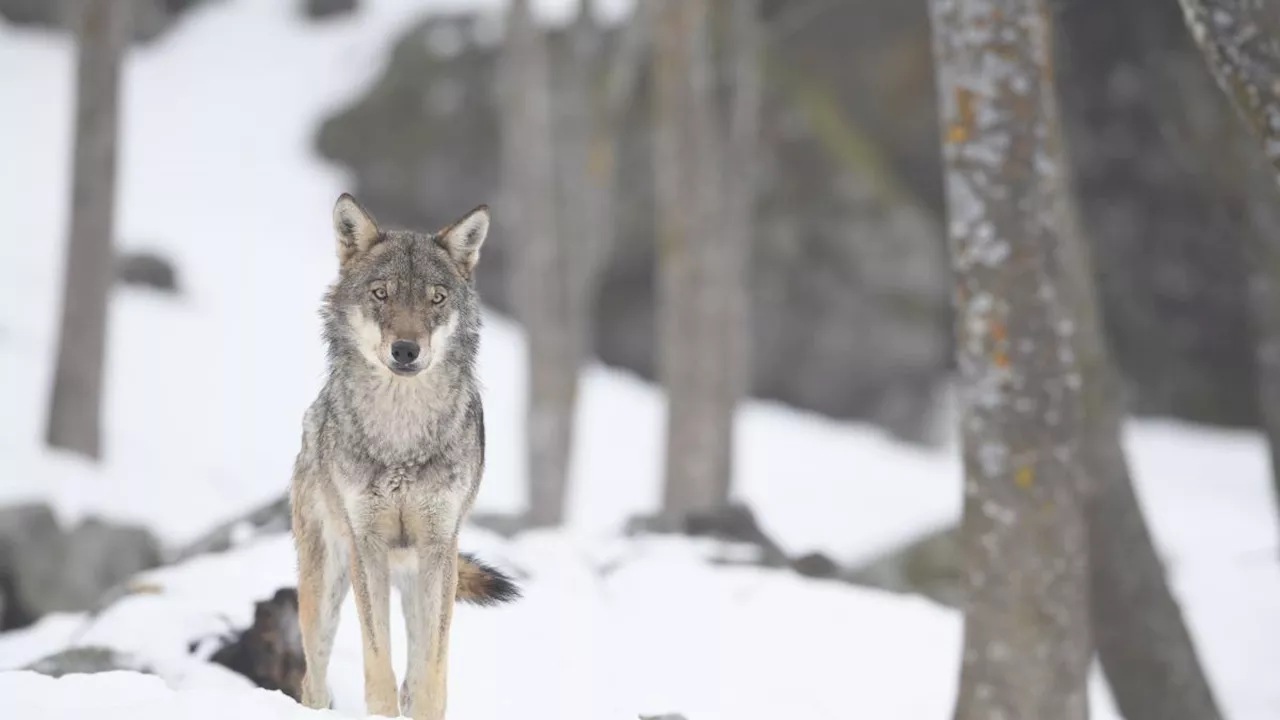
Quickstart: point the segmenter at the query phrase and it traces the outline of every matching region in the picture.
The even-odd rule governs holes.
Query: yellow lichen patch
[[[1026,489],[1030,487],[1033,483],[1034,472],[1031,465],[1027,464],[1019,466],[1015,473],[1014,481],[1019,488]]]
[[[971,134],[975,116],[974,105],[975,96],[973,91],[963,88],[957,88],[955,92],[956,114],[955,120],[949,123],[946,133],[946,143],[958,143],[966,141]]]
[[[989,326],[988,334],[990,338],[997,347],[994,349],[992,357],[993,363],[998,367],[1003,369],[1009,366],[1010,362],[1005,346],[1007,338],[1007,331],[1003,323],[996,321],[992,321]]]

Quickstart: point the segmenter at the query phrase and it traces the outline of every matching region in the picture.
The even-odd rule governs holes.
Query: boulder
[[[63,529],[47,504],[31,503],[0,508],[0,593],[4,598],[1,631],[23,626],[50,612],[76,612],[92,610],[108,591],[138,573],[160,565],[161,549],[157,540],[145,529],[88,517],[69,531]]]

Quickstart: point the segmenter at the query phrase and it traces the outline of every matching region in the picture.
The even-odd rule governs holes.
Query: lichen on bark
[[[1077,720],[1087,717],[1085,682],[1092,649],[1089,631],[1086,534],[1077,486],[1076,448],[1080,413],[1080,374],[1072,347],[1075,327],[1058,291],[1063,269],[1059,257],[1065,193],[1046,10],[1039,0],[931,0],[943,148],[949,249],[954,273],[965,480],[962,538],[969,587],[957,718],[1034,717],[1044,720]]]

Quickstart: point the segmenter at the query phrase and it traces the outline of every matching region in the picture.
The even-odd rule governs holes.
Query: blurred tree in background
[[[527,390],[529,500],[530,518],[538,524],[557,524],[561,518],[578,367],[567,309],[567,289],[570,282],[568,258],[579,249],[568,244],[574,237],[558,225],[555,186],[555,156],[549,62],[544,32],[535,20],[528,0],[515,0],[509,4],[506,34],[498,79],[503,106],[501,118],[503,177],[502,201],[498,208],[499,223],[514,240],[508,276],[517,316],[525,327],[527,342]]]
[[[46,434],[47,444],[97,459],[101,452],[101,414],[109,295],[114,273],[114,246],[121,65],[128,44],[133,0],[82,0],[78,6],[76,97],[70,218],[56,364]]]
[[[666,450],[663,513],[672,517],[726,506],[730,498],[735,410],[747,391],[749,372],[748,238],[753,227],[757,182],[754,170],[761,99],[758,10],[754,2],[711,3],[704,0],[664,0],[656,16],[654,79],[653,162],[656,185],[658,364],[667,399]]]
[[[592,306],[597,297],[601,265],[613,243],[617,138],[619,125],[631,99],[647,52],[649,4],[624,23],[623,38],[608,53],[594,0],[579,0],[567,40],[568,49],[554,54],[547,46],[546,31],[535,21],[528,1],[511,2],[498,76],[503,107],[502,122],[503,201],[498,213],[508,234],[515,239],[507,274],[511,296],[518,299],[515,315],[526,326],[529,357],[527,464],[529,476],[528,511],[518,524],[527,527],[556,526],[564,522],[580,370],[593,352]]]
[[[1274,172],[1272,190],[1280,188],[1280,7],[1273,2],[1241,0],[1180,0],[1190,30],[1203,52],[1213,76],[1247,125],[1261,143],[1262,153]],[[1280,233],[1257,233],[1248,249],[1252,261],[1249,282],[1252,303],[1257,381],[1261,426],[1269,439],[1272,480],[1278,511],[1280,507]]]

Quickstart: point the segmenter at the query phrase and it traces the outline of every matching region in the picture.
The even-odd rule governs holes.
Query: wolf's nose
[[[394,361],[398,363],[405,364],[411,363],[417,359],[420,353],[420,347],[416,342],[405,340],[397,340],[391,344],[391,354]]]

